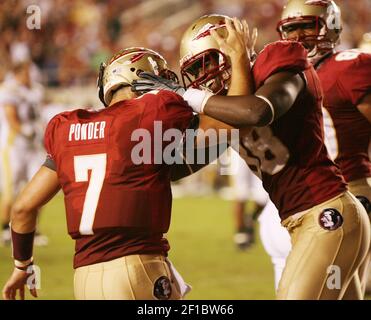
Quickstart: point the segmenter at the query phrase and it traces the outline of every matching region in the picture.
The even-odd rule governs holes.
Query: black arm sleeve
[[[56,166],[54,160],[47,156],[45,162],[43,163],[43,167],[44,166],[54,171],[56,171]]]

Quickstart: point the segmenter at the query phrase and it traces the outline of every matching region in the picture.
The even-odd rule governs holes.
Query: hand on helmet
[[[257,28],[253,28],[252,33],[250,33],[250,30],[246,20],[243,20],[242,22],[246,39],[246,46],[250,61],[253,60],[254,56],[256,56],[255,47],[258,35],[258,31]]]
[[[238,61],[242,58],[245,58],[248,53],[247,52],[248,45],[251,46],[251,38],[249,33],[249,29],[246,21],[242,22],[236,18],[231,19],[226,19],[226,26],[228,34],[225,38],[219,35],[215,30],[211,31],[212,35],[217,42],[221,49],[223,53],[230,57],[232,61]]]
[[[137,80],[133,80],[132,85],[132,91],[139,93],[148,92],[154,90],[165,90],[172,91],[176,93],[181,96],[196,113],[203,113],[203,109],[205,105],[208,100],[213,94],[209,91],[190,88],[186,90],[182,86],[175,82],[155,75],[151,73],[147,72],[143,72],[138,75],[142,79]]]
[[[176,93],[181,96],[183,96],[186,90],[179,84],[174,81],[163,78],[152,73],[147,72],[143,72],[139,74],[141,79],[132,81],[132,92],[143,93],[148,92],[154,90],[165,90],[172,91]]]

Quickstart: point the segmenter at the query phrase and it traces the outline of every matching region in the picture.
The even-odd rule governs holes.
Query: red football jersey
[[[371,164],[368,153],[370,144],[371,130],[371,126],[367,119],[358,111],[357,106],[362,99],[366,94],[371,93],[371,55],[354,50],[348,50],[333,54],[321,63],[317,68],[317,72],[321,81],[324,94],[324,100],[323,105],[326,111],[326,116],[330,116],[329,121],[326,121],[326,128],[331,135],[331,128],[334,134],[332,139],[327,139],[329,148],[332,152],[330,154],[339,166],[345,178],[348,182],[371,176]]]
[[[59,114],[50,121],[45,133],[45,146],[50,158],[54,161],[59,179],[64,193],[68,231],[72,238],[76,239],[75,267],[109,260],[129,254],[148,253],[166,253],[169,248],[167,241],[162,238],[169,228],[172,199],[170,183],[170,167],[162,159],[163,149],[175,140],[163,141],[162,135],[168,129],[178,129],[181,134],[188,126],[193,116],[192,110],[180,96],[168,91],[160,91],[146,94],[136,99],[119,102],[112,106],[97,112],[91,112],[82,109]]]
[[[346,190],[346,185],[339,170],[329,158],[324,144],[323,129],[323,122],[321,108],[322,99],[319,79],[307,59],[307,53],[303,46],[297,42],[279,41],[265,47],[258,56],[253,67],[253,74],[257,90],[273,74],[282,71],[302,72],[306,80],[306,88],[298,97],[296,101],[289,111],[269,126],[254,129],[247,135],[241,136],[240,152],[250,167],[263,181],[263,186],[278,209],[282,220],[293,214],[306,210],[331,198]]]

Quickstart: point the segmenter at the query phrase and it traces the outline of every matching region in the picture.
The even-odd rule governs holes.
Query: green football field
[[[174,199],[172,223],[168,237],[171,245],[170,259],[187,282],[194,288],[186,298],[191,299],[228,299],[232,300],[253,299],[274,299],[273,276],[273,269],[269,258],[264,251],[259,240],[256,245],[247,251],[238,251],[232,241],[233,234],[232,203],[216,197],[189,198]],[[74,242],[67,236],[63,200],[62,196],[58,195],[45,207],[40,221],[42,232],[48,235],[50,243],[47,247],[36,247],[34,254],[36,264],[41,268],[41,290],[39,290],[39,299],[73,299],[73,273],[72,262],[74,247]],[[10,257],[10,248],[0,247],[0,285],[2,286],[12,270],[12,261]]]
[[[273,276],[273,270],[269,258],[265,253],[260,243],[247,251],[241,252],[236,249],[232,240],[233,234],[232,203],[215,197],[201,198],[183,198],[174,200],[172,222],[168,236],[171,246],[169,257],[178,270],[187,282],[194,288],[186,298],[190,299],[274,299]],[[48,235],[50,243],[47,247],[36,247],[34,254],[36,264],[41,268],[41,289],[38,294],[40,299],[73,299],[73,272],[72,263],[74,244],[67,234],[64,211],[63,198],[59,195],[46,206],[42,214],[40,223],[42,232]],[[9,248],[0,247],[0,283],[2,287],[12,268]]]

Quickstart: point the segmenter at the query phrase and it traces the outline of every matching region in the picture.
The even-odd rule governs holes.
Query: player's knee
[[[25,201],[20,200],[16,200],[12,206],[11,211],[11,215],[12,219],[20,217],[26,214],[31,210]]]

